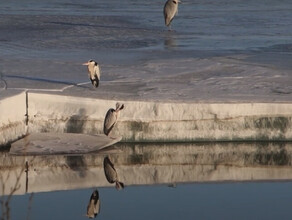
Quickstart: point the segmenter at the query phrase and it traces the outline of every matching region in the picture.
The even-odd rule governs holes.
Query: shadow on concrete
[[[1,77],[6,78],[10,78],[21,79],[35,81],[49,83],[61,84],[68,85],[72,85],[77,87],[86,88],[87,88],[86,86],[75,84],[77,83],[65,81],[52,79],[41,78],[28,76],[9,75],[4,75]]]
[[[86,121],[88,117],[86,114],[86,110],[83,108],[82,107],[79,111],[79,113],[75,115],[72,115],[66,124],[66,132],[69,133],[83,133],[84,130],[84,126]]]

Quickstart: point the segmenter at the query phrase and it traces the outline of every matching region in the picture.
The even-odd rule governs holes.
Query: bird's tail
[[[120,190],[124,188],[124,183],[117,181],[116,184],[116,186],[115,186],[117,190]]]

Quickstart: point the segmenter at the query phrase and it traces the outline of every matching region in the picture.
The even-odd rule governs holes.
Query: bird
[[[98,214],[100,210],[100,205],[99,194],[98,190],[94,190],[92,194],[91,195],[87,208],[87,212],[86,216],[89,218],[95,218]]]
[[[173,20],[175,15],[177,15],[178,11],[178,3],[182,3],[181,2],[180,0],[167,0],[164,6],[164,13],[165,25],[170,28],[170,25],[172,21]]]
[[[81,64],[83,65],[86,65],[88,67],[89,77],[93,86],[96,88],[99,86],[100,76],[100,69],[99,65],[96,61],[92,60],[90,60],[86,63]]]
[[[109,135],[111,132],[116,123],[120,113],[120,109],[121,111],[124,107],[124,104],[121,104],[117,102],[116,105],[116,109],[110,108],[107,112],[104,121],[104,126],[103,130],[105,135],[109,136]]]
[[[114,165],[110,160],[108,156],[107,155],[104,159],[103,166],[104,164],[104,171],[106,178],[109,183],[114,183],[116,184],[115,187],[117,190],[123,189],[125,184],[119,181],[117,173],[114,167]]]

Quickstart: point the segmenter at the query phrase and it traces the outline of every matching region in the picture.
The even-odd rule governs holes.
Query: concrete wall
[[[143,141],[147,142],[166,141],[206,141],[210,140],[214,141],[237,140],[292,140],[292,103],[166,103],[135,101],[121,101],[119,101],[125,104],[125,108],[121,113],[118,124],[114,130],[114,134],[122,137],[124,141]],[[108,109],[115,106],[116,101],[75,97],[29,93],[29,125],[30,131],[43,131],[72,132],[93,134],[98,133],[102,133],[103,121],[106,113]]]
[[[26,123],[26,96],[25,92],[21,92],[20,94],[15,94],[11,96],[8,94],[3,94],[6,92],[1,92],[0,103],[0,146],[8,143],[17,139],[25,134],[26,130],[25,121]]]
[[[118,123],[114,130],[113,135],[122,137],[122,141],[138,142],[177,141],[215,141],[238,140],[292,140],[292,103],[168,103],[133,101],[121,101],[125,105],[125,109],[121,113]],[[103,127],[103,120],[108,109],[115,106],[116,101],[111,100],[93,99],[81,97],[64,96],[52,94],[47,94],[33,93],[29,92],[27,105],[28,115],[28,132],[60,132],[94,134],[101,134]],[[24,92],[20,94],[0,100],[0,127],[1,131],[0,144],[1,145],[14,140],[25,134],[26,110],[26,96]]]

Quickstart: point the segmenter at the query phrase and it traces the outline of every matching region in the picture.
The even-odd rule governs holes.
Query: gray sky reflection
[[[99,188],[101,204],[101,211],[97,219],[184,219],[287,219],[291,218],[290,205],[292,201],[291,182],[261,182],[253,183],[249,182],[247,183],[224,183],[220,184],[212,183],[186,184],[181,184],[176,188],[170,188],[164,185],[127,187],[122,191],[117,191],[113,188]],[[74,190],[35,194],[32,205],[31,219],[85,219],[86,207],[92,189],[85,189],[81,190]],[[29,195],[23,196],[14,196],[12,204],[12,219],[22,219],[23,214],[26,213],[26,207]]]

